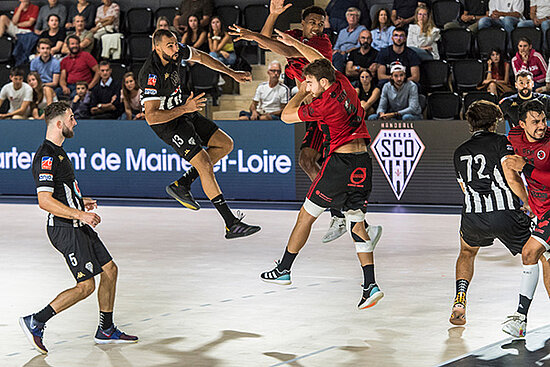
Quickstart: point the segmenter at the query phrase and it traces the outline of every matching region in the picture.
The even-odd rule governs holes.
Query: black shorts
[[[550,237],[550,211],[547,211],[538,221],[536,226],[533,230],[532,235],[534,237],[545,246],[546,250],[550,250],[550,243],[549,245]]]
[[[306,131],[300,149],[306,148],[310,148],[315,150],[322,154],[323,150],[324,135],[320,128],[319,129],[318,124],[315,120],[314,122],[306,122]]]
[[[354,210],[361,210],[364,214],[366,211],[368,200],[372,187],[372,161],[368,152],[363,152],[359,153],[334,153],[328,156],[324,162],[319,173],[316,178],[312,183],[308,192],[307,197],[313,203],[323,208],[328,208],[339,209],[343,211]]]
[[[180,156],[189,161],[197,154],[201,151],[203,145],[206,145],[214,133],[218,130],[218,126],[211,120],[198,113],[186,114],[166,123],[150,125],[153,130],[163,141],[171,146]]]
[[[531,235],[530,227],[531,221],[529,217],[521,211],[516,211],[504,210],[487,213],[474,213],[462,214],[460,232],[462,238],[469,246],[476,247],[482,247],[491,246],[497,237],[509,250],[514,255],[521,253],[523,247]]]
[[[52,244],[65,258],[69,268],[77,282],[81,282],[85,280],[89,279],[102,272],[102,267],[113,259],[95,231],[88,224],[81,227],[57,226],[48,226],[47,229],[48,236]]]

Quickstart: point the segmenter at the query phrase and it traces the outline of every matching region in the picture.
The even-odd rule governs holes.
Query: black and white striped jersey
[[[487,131],[478,131],[467,141],[457,148],[454,154],[454,166],[458,181],[464,189],[464,200],[463,213],[486,213],[503,210],[516,210],[520,208],[520,200],[509,187],[504,175],[502,164],[506,156],[514,154],[513,148],[505,136]]]
[[[36,184],[37,192],[51,192],[54,198],[69,207],[81,210],[84,210],[84,206],[81,193],[77,182],[75,176],[72,164],[66,153],[62,147],[55,144],[48,140],[44,141],[35,154],[33,161],[32,170],[34,178]],[[49,212],[47,226],[66,226],[79,227],[83,225],[82,221],[63,218],[55,216]]]

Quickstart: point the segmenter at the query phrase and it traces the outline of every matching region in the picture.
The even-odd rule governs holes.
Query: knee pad
[[[346,226],[347,226],[356,247],[356,252],[359,253],[372,253],[374,249],[371,240],[365,240],[358,235],[353,232],[354,227],[358,224],[363,222],[356,222],[346,221]]]

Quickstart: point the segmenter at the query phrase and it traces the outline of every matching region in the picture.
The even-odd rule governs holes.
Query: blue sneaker
[[[276,262],[277,266],[273,270],[266,272],[261,273],[260,277],[262,281],[283,285],[288,285],[292,284],[290,274],[291,274],[290,270],[278,270],[279,261]]]
[[[111,327],[106,330],[104,330],[99,327],[98,328],[94,339],[97,344],[109,344],[114,343],[112,344],[125,343],[135,343],[139,340],[137,336],[127,335],[126,333],[122,332],[113,324]]]
[[[47,354],[49,352],[43,344],[43,334],[45,327],[45,323],[40,323],[34,319],[33,315],[29,315],[27,316],[19,318],[19,322],[20,326],[31,344],[39,353],[43,354]]]
[[[378,301],[383,298],[384,294],[379,288],[376,283],[371,283],[367,289],[363,289],[363,293],[362,298],[359,303],[358,306],[359,309],[364,309],[372,307],[377,304]]]

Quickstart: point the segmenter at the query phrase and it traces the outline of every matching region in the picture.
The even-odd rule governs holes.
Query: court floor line
[[[283,365],[291,363],[296,361],[302,359],[318,354],[319,354],[338,347],[336,346],[332,346],[325,348],[303,355],[287,361],[285,361],[271,365],[270,367],[274,367]]]

